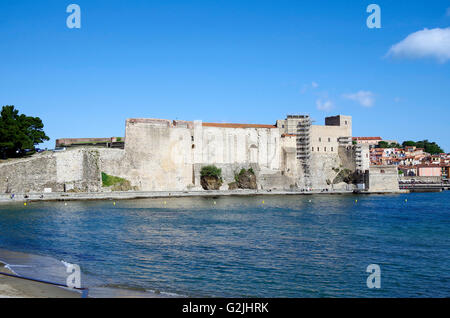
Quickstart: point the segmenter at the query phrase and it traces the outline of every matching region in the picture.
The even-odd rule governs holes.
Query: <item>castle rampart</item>
[[[369,169],[369,158],[366,147],[351,144],[352,120],[350,116],[337,116],[325,118],[325,125],[313,125],[308,115],[290,115],[284,120],[278,120],[275,125],[242,124],[139,118],[126,120],[124,149],[92,148],[78,148],[56,153],[47,153],[5,164],[0,164],[0,186],[4,191],[25,192],[38,192],[50,187],[52,191],[102,191],[101,172],[125,179],[130,183],[132,189],[143,191],[177,191],[202,190],[200,172],[203,166],[214,165],[222,169],[223,184],[220,190],[227,190],[229,184],[234,182],[236,174],[243,168],[247,169],[252,168],[256,176],[258,189],[271,190],[306,189],[323,189],[329,191],[340,189],[350,190],[355,184],[342,182],[348,179],[350,173],[363,173]],[[385,179],[375,176],[366,184],[374,189],[384,188],[376,184]],[[392,177],[387,188],[393,185]]]

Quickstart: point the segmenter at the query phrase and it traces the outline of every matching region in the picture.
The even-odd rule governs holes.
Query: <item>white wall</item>
[[[127,122],[126,141],[125,151],[126,153],[125,160],[129,163],[124,167],[127,176],[133,186],[137,186],[141,190],[151,191],[164,190],[184,190],[187,186],[192,184],[193,177],[193,166],[191,142],[191,131],[187,128],[172,128],[159,124],[154,124],[150,122],[136,122],[138,123]]]
[[[202,166],[214,164],[222,169],[225,182],[233,182],[234,173],[241,168],[255,167],[262,180],[278,180],[281,185],[282,177],[289,177],[288,185],[295,183],[302,184],[303,173],[296,158],[296,137],[285,136],[283,139],[279,128],[263,128],[257,127],[243,128],[203,125],[201,121],[185,122],[181,125],[168,120],[140,119],[127,120],[126,129],[126,136],[125,155],[119,173],[113,174],[127,179],[141,190],[151,191],[164,190],[186,190],[194,188],[200,189],[200,170]],[[338,137],[346,136],[351,130],[351,121],[349,126],[311,126],[311,146],[316,147],[312,154],[319,156],[314,156],[313,172],[314,184],[319,186],[327,181],[332,176],[326,171],[339,165],[338,147],[339,149]],[[270,188],[270,183],[263,187]]]
[[[233,128],[211,127],[201,127],[199,124],[194,126],[194,157],[195,163],[206,164],[234,164],[238,163],[247,164],[252,163],[257,164],[262,168],[275,170],[280,168],[281,138],[278,128]]]

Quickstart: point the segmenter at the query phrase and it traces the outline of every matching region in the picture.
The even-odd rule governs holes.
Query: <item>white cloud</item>
[[[403,100],[399,97],[395,97],[394,100],[395,103],[398,103]]]
[[[307,93],[306,92],[308,88],[307,85],[303,85],[303,86],[300,91],[301,94]]]
[[[368,107],[369,107],[373,106],[375,102],[375,98],[373,93],[369,91],[363,91],[361,90],[356,93],[352,94],[344,94],[343,96],[344,98],[358,102],[361,106]]]
[[[319,87],[319,84],[318,83],[313,81],[311,84],[309,84],[303,85],[302,89],[300,90],[301,94],[307,93],[306,92],[310,89],[315,89]]]
[[[426,29],[412,33],[404,39],[390,48],[387,54],[387,56],[410,58],[434,58],[443,63],[450,59],[450,27],[442,29],[440,28],[430,29]]]
[[[326,111],[330,111],[334,106],[334,103],[330,100],[325,100],[320,99],[316,100],[316,105],[318,110]]]

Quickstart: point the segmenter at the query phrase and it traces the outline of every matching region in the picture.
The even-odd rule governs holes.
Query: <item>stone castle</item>
[[[126,121],[125,152],[124,157],[126,176],[135,182],[139,189],[148,190],[168,189],[176,190],[200,189],[200,169],[206,165],[214,165],[222,169],[225,190],[227,184],[234,181],[234,176],[242,168],[253,168],[257,176],[259,189],[328,188],[338,168],[347,168],[353,171],[368,169],[369,158],[368,153],[360,156],[361,166],[357,166],[358,153],[351,143],[351,117],[345,116],[327,117],[325,126],[313,126],[309,116],[288,116],[285,120],[279,120],[274,125],[237,124],[178,121],[154,119],[130,119]]]
[[[352,145],[352,117],[340,115],[325,118],[325,125],[314,125],[309,115],[289,115],[285,120],[277,120],[275,125],[239,124],[156,119],[127,119],[123,149],[94,146],[70,147],[66,151],[45,153],[25,159],[0,164],[0,189],[19,192],[42,192],[44,188],[54,192],[71,191],[102,191],[101,172],[128,180],[132,189],[142,191],[177,191],[202,190],[200,170],[205,166],[214,165],[222,169],[223,184],[220,189],[226,191],[240,170],[252,168],[256,177],[257,188],[263,190],[349,190],[373,187],[380,191],[395,189],[394,175],[392,171],[382,175],[381,181],[387,184],[382,186],[376,177],[370,179],[369,154],[368,145]],[[64,140],[58,140],[57,145],[64,145]]]

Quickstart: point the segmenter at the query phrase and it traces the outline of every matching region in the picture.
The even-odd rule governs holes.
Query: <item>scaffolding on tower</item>
[[[311,157],[311,128],[312,122],[309,115],[298,115],[297,134],[297,158],[303,169],[304,173],[305,181],[309,181],[311,169],[310,165]]]

